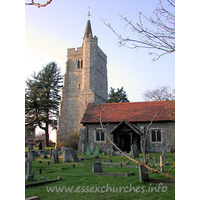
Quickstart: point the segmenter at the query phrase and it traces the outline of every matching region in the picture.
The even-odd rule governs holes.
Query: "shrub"
[[[70,133],[67,137],[66,144],[67,147],[71,147],[76,150],[78,149],[78,146],[79,134],[75,133],[71,134]]]
[[[78,149],[78,143],[79,137],[78,133],[71,133],[73,134],[68,134],[67,139],[64,141],[60,141],[62,142],[58,143],[58,150],[61,150],[62,145],[63,146],[67,147],[71,147],[76,150]]]

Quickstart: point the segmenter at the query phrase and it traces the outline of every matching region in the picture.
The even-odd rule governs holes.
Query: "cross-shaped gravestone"
[[[27,166],[27,175],[25,176],[25,180],[35,180],[34,177],[34,172],[33,174],[31,170],[32,166],[32,160],[33,162],[34,158],[32,158],[32,152],[29,152],[28,154],[28,158],[26,158]]]
[[[27,175],[31,175],[32,161],[34,161],[34,159],[32,157],[32,152],[28,152],[28,158],[26,158],[27,166]]]

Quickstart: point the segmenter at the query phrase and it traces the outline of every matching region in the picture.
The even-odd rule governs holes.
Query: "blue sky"
[[[148,54],[149,50],[141,49],[133,50],[123,47],[119,47],[118,40],[112,31],[103,24],[102,20],[105,20],[112,25],[113,28],[123,35],[131,38],[132,34],[125,24],[120,18],[118,12],[126,17],[136,23],[138,22],[138,12],[142,11],[147,16],[151,16],[154,9],[158,5],[158,0],[103,0],[99,1],[91,0],[65,0],[57,1],[53,0],[52,3],[44,8],[38,8],[34,6],[25,6],[25,67],[25,80],[35,71],[41,70],[42,66],[54,60],[65,74],[65,64],[67,57],[67,49],[82,46],[82,41],[88,17],[87,15],[89,6],[91,15],[90,19],[92,27],[93,35],[98,36],[98,43],[100,47],[107,55],[108,83],[108,92],[110,87],[119,88],[123,86],[128,95],[129,101],[143,101],[142,94],[145,90],[153,89],[159,86],[170,86],[171,90],[175,88],[175,54],[167,55],[152,63],[152,57]]]

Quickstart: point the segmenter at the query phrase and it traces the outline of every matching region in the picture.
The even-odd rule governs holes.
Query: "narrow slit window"
[[[159,129],[157,132],[157,141],[161,142],[161,133]]]
[[[156,137],[154,129],[152,132],[152,142],[155,142],[156,141]]]

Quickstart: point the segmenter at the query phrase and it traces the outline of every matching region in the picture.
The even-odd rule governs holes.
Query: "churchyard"
[[[25,149],[26,153],[25,172],[26,178],[25,185],[25,197],[27,198],[37,196],[43,199],[94,199],[175,199],[175,184],[173,180],[159,174],[154,173],[149,175],[149,180],[145,182],[141,182],[141,177],[139,173],[139,166],[125,157],[115,152],[107,152],[99,153],[98,149],[95,145],[93,154],[88,146],[86,149],[85,154],[79,153],[78,154],[71,148],[62,148],[61,151],[52,150],[45,148],[43,152],[38,152],[33,153],[29,153],[27,146]],[[163,169],[165,173],[175,164],[175,153],[172,154],[164,152],[162,158],[159,157],[163,154],[161,153],[152,153],[146,152],[146,158],[148,158],[148,165],[156,169],[160,167],[160,160],[165,163]],[[142,162],[142,153],[139,153],[139,157],[133,159]],[[175,176],[175,167],[170,171],[170,175]]]

